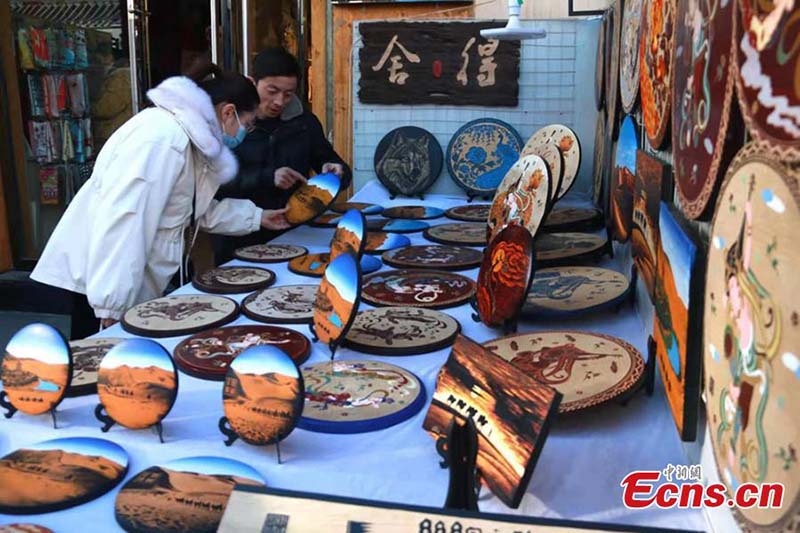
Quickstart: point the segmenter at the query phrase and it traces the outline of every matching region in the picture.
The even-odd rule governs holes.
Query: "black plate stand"
[[[227,417],[223,416],[219,421],[218,427],[221,433],[228,438],[223,442],[227,446],[231,446],[239,437],[237,433],[231,428]],[[280,445],[280,441],[275,443],[277,455],[277,460],[278,464],[282,464]]]
[[[450,468],[450,475],[448,493],[445,505],[445,509],[475,511],[479,510],[477,501],[480,486],[478,482],[477,465],[478,439],[476,426],[472,418],[462,419],[454,417],[449,425],[446,437],[440,437],[437,441],[437,450],[443,459],[440,463],[441,468]]]
[[[101,428],[102,433],[108,432],[116,423],[105,411],[105,409],[102,403],[98,403],[95,409],[94,414],[97,419],[104,424]],[[160,443],[164,443],[162,422],[158,421],[155,425],[151,426],[157,434]]]

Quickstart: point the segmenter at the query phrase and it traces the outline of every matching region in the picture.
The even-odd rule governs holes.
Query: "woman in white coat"
[[[230,149],[240,143],[254,119],[259,97],[253,83],[241,75],[221,72],[211,64],[208,69],[218,73],[213,79],[197,83],[185,77],[169,78],[146,94],[154,106],[135,115],[112,135],[99,153],[92,175],[73,200],[58,224],[31,276],[36,281],[67,291],[73,299],[73,318],[83,325],[81,334],[89,334],[92,324],[97,332],[97,318],[105,327],[120,319],[126,310],[137,304],[162,295],[172,277],[180,270],[182,279],[188,250],[184,236],[187,227],[196,228],[189,238],[192,244],[198,229],[226,235],[244,235],[260,229],[284,229],[288,227],[282,210],[262,210],[248,200],[229,199],[218,201],[214,199],[217,188],[237,175],[237,162]]]

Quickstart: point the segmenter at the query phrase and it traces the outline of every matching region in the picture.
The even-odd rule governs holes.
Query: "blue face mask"
[[[223,131],[222,140],[224,145],[231,149],[235,148],[242,143],[246,136],[247,132],[243,125],[241,124],[240,120],[236,111],[234,110],[238,125],[238,129],[235,136],[229,135]]]

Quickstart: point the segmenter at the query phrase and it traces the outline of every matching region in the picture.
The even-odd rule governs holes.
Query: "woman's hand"
[[[285,214],[288,208],[285,208],[277,210],[263,210],[261,221],[261,226],[266,229],[275,230],[281,230],[289,228],[290,225],[286,219]]]
[[[298,182],[304,184],[308,181],[302,174],[289,167],[281,167],[274,172],[274,182],[276,187],[285,190],[292,188]]]
[[[114,319],[107,318],[105,319],[101,319],[100,323],[101,327],[101,329],[106,329],[116,324],[118,321]]]
[[[328,162],[323,165],[321,169],[323,173],[332,173],[336,175],[340,178],[342,178],[344,174],[344,166],[338,163],[332,162]]]

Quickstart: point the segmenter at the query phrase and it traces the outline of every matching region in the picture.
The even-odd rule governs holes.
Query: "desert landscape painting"
[[[363,244],[365,237],[365,222],[364,217],[358,210],[351,210],[342,216],[337,226],[330,244],[330,259],[331,261],[343,253],[350,253],[355,257],[360,257],[363,250]]]
[[[321,277],[325,271],[330,260],[330,253],[313,253],[294,258],[290,261],[288,266],[291,271],[298,274],[316,277]]]
[[[324,212],[333,201],[340,189],[340,179],[332,173],[318,175],[310,179],[292,194],[287,203],[286,220],[293,225],[299,225],[311,220]]]
[[[633,120],[629,116],[624,119],[621,127],[615,157],[615,162],[612,174],[611,202],[611,227],[614,238],[621,242],[626,242],[630,236],[633,213],[633,199],[636,170],[636,155],[638,144]]]
[[[320,340],[327,344],[338,341],[346,333],[346,329],[357,311],[360,288],[360,276],[358,264],[351,255],[347,254],[338,257],[335,261],[332,261],[326,270],[314,304],[314,324],[316,333]]]
[[[407,246],[411,243],[408,237],[394,233],[375,231],[377,232],[368,232],[366,236],[366,241],[364,251],[370,254],[376,254],[399,247]]]
[[[633,250],[633,256],[637,271],[644,282],[652,299],[654,295],[656,272],[656,258],[659,235],[658,225],[660,209],[662,182],[668,167],[640,149],[637,153],[633,205],[633,224],[631,235]]]

